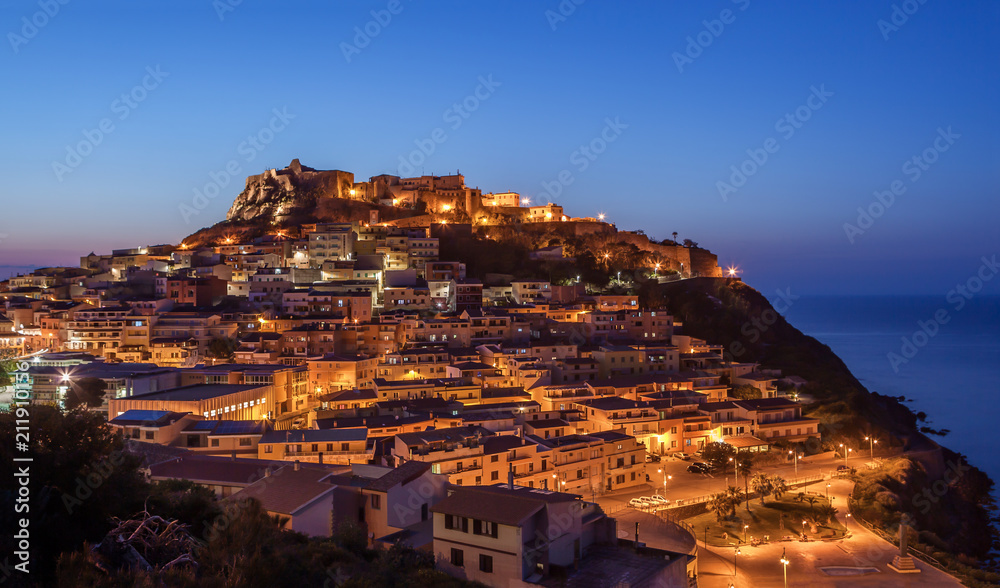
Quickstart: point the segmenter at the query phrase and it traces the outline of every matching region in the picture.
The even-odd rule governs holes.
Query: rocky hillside
[[[350,199],[354,188],[354,173],[336,170],[320,171],[301,165],[298,159],[294,159],[288,167],[280,170],[272,169],[262,174],[248,176],[244,190],[236,198],[227,215],[227,220],[232,221],[250,220],[261,217],[272,218],[279,221],[287,219],[295,213],[315,209],[321,199],[330,198]]]

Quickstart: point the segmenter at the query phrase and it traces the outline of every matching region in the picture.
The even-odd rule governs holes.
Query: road
[[[789,562],[787,586],[833,587],[842,588],[858,586],[887,587],[962,586],[956,579],[919,560],[914,560],[921,574],[900,574],[887,567],[899,549],[853,521],[846,513],[847,498],[854,484],[848,479],[835,479],[812,484],[813,491],[828,492],[839,511],[837,518],[852,534],[846,539],[833,542],[776,542],[756,547],[740,546],[741,553],[737,558],[737,576],[734,583],[734,548],[706,548],[699,543],[699,586],[707,588],[723,588],[734,584],[739,587],[779,587],[784,585],[781,560],[783,553]],[[668,481],[666,497],[671,500],[689,499],[722,490],[727,484],[726,476],[712,476],[686,473],[687,462],[669,460],[652,466],[649,471],[653,479],[658,466],[674,477]],[[799,462],[797,475],[794,465],[763,468],[764,473],[780,475],[788,479],[830,473],[843,463],[843,459],[825,457]],[[620,510],[633,497],[663,492],[661,471],[661,484],[656,488],[646,488],[637,492],[597,498],[603,508],[618,510],[613,516],[628,521],[620,530],[629,535],[637,516],[632,509]],[[665,535],[676,533],[669,527],[647,524],[641,526],[640,533],[648,544],[669,549],[673,540]],[[866,460],[854,458],[847,464],[863,468]],[[735,483],[730,472],[728,484]]]
[[[937,587],[962,586],[956,579],[915,558],[915,565],[922,571],[918,574],[899,574],[886,566],[898,552],[898,548],[870,532],[841,511],[836,518],[853,533],[848,539],[832,542],[778,542],[757,547],[741,546],[741,553],[737,558],[737,578],[734,585],[747,588],[783,586],[781,558],[783,554],[790,563],[787,568],[789,586],[832,587],[843,588],[856,586],[885,587],[910,587],[933,586]],[[699,586],[703,588],[723,588],[733,584],[733,549],[699,547]],[[854,484],[847,480],[834,480],[829,488],[836,503],[844,504]],[[829,575],[822,568],[843,567],[848,575]],[[866,568],[869,572],[862,575],[849,571]]]
[[[731,469],[726,473],[714,474],[695,474],[685,471],[691,462],[667,457],[664,461],[647,463],[647,473],[650,478],[650,485],[632,492],[602,496],[597,498],[597,502],[606,510],[615,510],[622,505],[627,505],[631,498],[659,493],[670,501],[686,500],[722,491],[729,485],[745,486],[742,478],[737,479]],[[824,456],[800,460],[797,465],[793,464],[767,467],[757,471],[773,475],[778,475],[788,480],[820,474],[829,475],[845,462],[842,458]],[[848,461],[847,466],[863,468],[869,460],[854,458]],[[664,474],[673,478],[666,480],[666,489],[664,489]],[[811,485],[811,489],[819,491],[815,485]]]

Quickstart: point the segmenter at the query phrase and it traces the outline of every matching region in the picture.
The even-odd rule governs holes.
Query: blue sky
[[[769,296],[776,287],[800,293],[943,295],[978,272],[982,257],[1000,254],[998,78],[1000,6],[993,2],[881,1],[766,2],[762,1],[656,2],[541,1],[268,3],[184,2],[106,2],[97,7],[72,1],[44,16],[42,2],[2,2],[4,87],[0,94],[6,141],[1,142],[0,266],[71,264],[91,251],[173,241],[222,219],[247,175],[297,159],[315,168],[352,170],[359,178],[397,171],[419,142],[435,144],[418,171],[441,174],[462,170],[470,184],[488,191],[514,190],[538,200],[555,200],[577,217],[606,212],[615,225],[663,239],[675,231],[718,253],[721,263],[741,266],[746,280]],[[239,171],[202,210],[186,220],[178,210],[234,160]],[[858,225],[858,207],[879,211],[875,192],[890,190],[895,180],[898,193],[870,224]],[[272,123],[275,111],[288,113],[266,145],[244,143]],[[615,138],[590,160],[579,151],[602,136]],[[554,199],[555,183],[564,169],[573,178]],[[752,171],[737,188],[731,166]],[[452,106],[464,101],[475,107],[457,119]],[[439,127],[446,137],[439,143],[429,139]],[[618,121],[617,132],[605,132],[607,120]],[[1000,278],[985,287],[1000,293]]]

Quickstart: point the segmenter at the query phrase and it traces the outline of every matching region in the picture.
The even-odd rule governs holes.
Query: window
[[[491,481],[497,481],[499,478],[499,473],[498,471],[494,471],[492,472],[491,473]]]
[[[493,557],[491,556],[480,554],[480,571],[486,573],[493,573]]]
[[[345,451],[345,452],[350,450],[350,444],[345,442],[341,444],[341,451]]]
[[[149,440],[153,440],[154,438],[154,432],[150,431],[146,431],[145,434],[145,439]]]
[[[239,440],[239,445],[242,446],[249,446],[253,443],[249,437],[241,437]]]
[[[273,447],[270,445],[266,445],[264,449],[264,453],[268,454],[273,452],[272,451]]]
[[[381,510],[381,499],[380,501],[381,496],[377,494],[371,494],[371,505],[372,509]]]
[[[211,446],[214,447],[219,447],[219,439],[212,439],[211,442]]]
[[[464,567],[464,555],[462,550],[453,548],[451,550],[451,564],[458,567]]]
[[[498,461],[498,455],[495,455],[491,456],[491,463],[497,463]]]

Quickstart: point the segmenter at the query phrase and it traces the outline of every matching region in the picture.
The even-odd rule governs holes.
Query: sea
[[[925,425],[937,430],[949,429],[945,437],[931,436],[945,446],[966,455],[971,463],[983,470],[1000,485],[1000,317],[1000,296],[960,297],[866,296],[803,296],[793,302],[784,314],[792,325],[829,346],[868,390],[886,395],[905,396],[912,411],[927,413]]]

